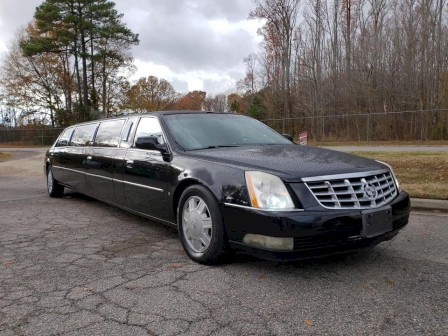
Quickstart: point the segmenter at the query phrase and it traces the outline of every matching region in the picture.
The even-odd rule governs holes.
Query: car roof
[[[165,111],[158,111],[143,113],[134,113],[131,115],[162,115],[181,114],[232,114],[234,113],[226,112],[205,111],[189,110],[169,110]]]
[[[208,111],[186,110],[167,110],[165,111],[157,111],[138,113],[130,113],[124,112],[111,118],[107,118],[99,119],[99,121],[103,120],[107,120],[115,118],[125,117],[152,116],[161,116],[165,115],[182,114],[219,114],[236,115],[237,113],[230,112],[226,112],[218,111],[220,112],[212,111]]]
[[[166,111],[158,111],[138,113],[133,112],[133,113],[124,112],[120,114],[116,115],[112,117],[106,117],[98,119],[77,123],[66,127],[66,128],[79,126],[88,124],[95,123],[117,119],[124,118],[132,117],[149,116],[161,116],[165,115],[184,114],[221,114],[234,115],[238,115],[237,113],[229,112],[202,111],[192,110],[168,110]]]

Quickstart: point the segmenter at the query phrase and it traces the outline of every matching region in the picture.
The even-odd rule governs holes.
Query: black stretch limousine
[[[391,168],[382,162],[334,151],[297,145],[259,121],[236,114],[178,111],[126,116],[83,123],[66,128],[47,153],[44,166],[50,197],[61,197],[66,187],[143,216],[178,227],[181,242],[188,256],[199,263],[215,264],[231,249],[240,249],[265,258],[286,260],[333,254],[375,245],[396,235],[408,222],[410,203],[408,194],[400,188]]]

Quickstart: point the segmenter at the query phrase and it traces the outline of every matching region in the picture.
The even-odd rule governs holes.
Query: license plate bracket
[[[378,236],[385,233],[393,230],[392,217],[392,210],[390,206],[378,209],[366,210],[362,212],[362,219],[363,227],[361,232],[361,236],[367,238]]]

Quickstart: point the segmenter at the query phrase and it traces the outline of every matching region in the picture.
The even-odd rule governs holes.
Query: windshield
[[[250,145],[285,144],[291,144],[291,142],[281,135],[266,125],[259,121],[245,116],[228,114],[199,113],[195,114],[181,114],[165,115],[164,118],[169,129],[178,144],[182,146],[185,150],[192,150],[217,147],[226,147]]]

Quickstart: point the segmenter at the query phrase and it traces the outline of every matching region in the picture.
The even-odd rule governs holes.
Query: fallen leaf
[[[134,285],[130,284],[132,285],[127,285],[126,288],[132,290],[138,288],[138,286],[136,285]]]
[[[175,269],[180,268],[183,266],[180,264],[173,264],[171,265],[170,266],[170,267]]]
[[[391,286],[395,286],[396,284],[394,280],[387,278],[385,278],[385,282],[389,285]]]
[[[267,275],[266,274],[262,274],[258,276],[257,275],[257,279],[263,279],[267,278]]]
[[[309,319],[305,319],[304,322],[305,325],[309,326],[313,326],[313,321]]]
[[[365,284],[364,286],[363,284],[363,287],[366,291],[371,292],[375,291],[374,290],[373,287],[372,287],[369,285]]]
[[[88,292],[94,291],[93,290],[93,289],[89,287],[85,287],[84,286],[83,291]]]

